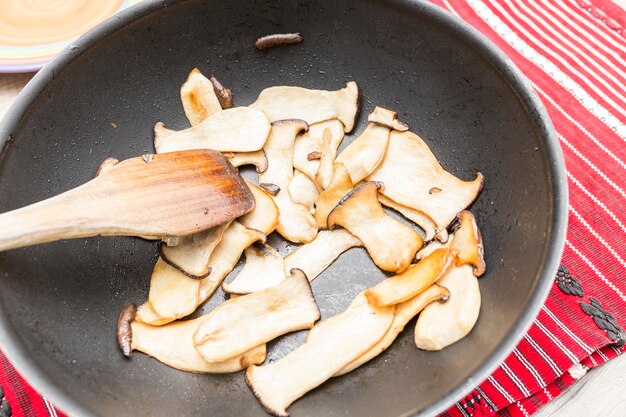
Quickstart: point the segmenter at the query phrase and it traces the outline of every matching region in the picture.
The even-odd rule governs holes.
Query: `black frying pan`
[[[348,80],[357,80],[362,92],[362,111],[355,133],[364,129],[365,117],[376,104],[398,110],[401,118],[426,140],[446,169],[467,180],[478,170],[486,175],[485,190],[472,208],[483,231],[488,272],[480,281],[483,298],[480,320],[470,336],[440,353],[419,352],[412,343],[412,323],[388,351],[357,371],[326,383],[290,407],[293,416],[372,416],[429,415],[444,409],[484,378],[520,339],[548,292],[564,243],[567,195],[562,158],[548,116],[527,82],[505,57],[474,30],[436,7],[421,1],[228,1],[148,1],[111,19],[76,42],[36,76],[22,94],[0,127],[0,211],[15,209],[87,182],[105,157],[127,158],[152,151],[152,128],[157,121],[165,121],[171,129],[187,127],[177,92],[189,70],[196,66],[234,89],[236,105],[250,104],[263,88],[278,84],[337,90]],[[242,375],[194,375],[176,371],[136,352],[129,361],[123,358],[115,342],[116,318],[125,301],[145,301],[151,269],[157,256],[156,244],[132,238],[96,238],[61,242],[0,253],[0,344],[21,372],[40,390],[73,416],[265,416],[264,411],[246,387]],[[362,250],[351,250],[312,284],[324,318],[344,309],[355,294],[383,278]],[[259,52],[252,45],[261,34],[302,31],[306,40],[300,45]],[[304,340],[301,332],[271,344],[269,358],[274,360]],[[208,310],[224,299],[220,292],[203,309]]]

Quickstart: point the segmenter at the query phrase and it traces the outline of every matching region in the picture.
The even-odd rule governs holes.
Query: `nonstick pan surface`
[[[483,234],[488,270],[480,280],[483,301],[480,318],[470,336],[439,353],[420,351],[413,346],[412,322],[390,349],[360,369],[330,381],[295,403],[289,410],[294,417],[431,415],[446,408],[480,381],[509,353],[534,318],[550,287],[564,243],[567,193],[562,158],[548,116],[527,82],[507,58],[476,31],[435,6],[419,1],[254,1],[148,1],[118,15],[78,40],[33,79],[0,126],[0,212],[15,209],[70,189],[91,179],[101,161],[112,155],[121,159],[152,152],[152,129],[158,120],[177,130],[188,126],[179,99],[179,87],[192,67],[216,76],[234,90],[236,105],[251,104],[262,89],[274,85],[295,85],[312,88],[339,89],[350,79],[358,82],[362,95],[361,115],[354,134],[363,130],[367,115],[376,104],[393,109],[427,142],[445,168],[466,180],[481,170],[487,182],[473,209]],[[197,375],[176,371],[138,352],[127,361],[115,344],[116,317],[125,302],[146,300],[151,269],[157,257],[156,244],[141,239],[104,237],[59,242],[0,253],[0,344],[15,365],[41,391],[73,416],[266,416],[240,375]],[[324,318],[343,310],[354,295],[383,278],[363,249],[350,250],[312,284]],[[301,31],[305,40],[301,45],[258,51],[253,46],[255,38],[270,33]],[[297,333],[270,344],[269,359],[276,360],[304,340],[305,333]],[[225,298],[219,292],[202,309],[207,312]],[[283,251],[293,250],[277,238],[269,239]]]

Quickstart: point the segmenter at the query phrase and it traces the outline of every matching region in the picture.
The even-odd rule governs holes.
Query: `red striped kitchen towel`
[[[502,49],[528,77],[547,108],[556,129],[566,160],[570,190],[569,227],[562,264],[549,297],[527,334],[509,357],[489,378],[443,415],[448,416],[528,416],[559,394],[593,367],[604,363],[621,353],[626,339],[626,246],[626,132],[626,12],[607,0],[434,0],[432,1],[468,22],[486,35]],[[0,352],[0,417],[33,417],[62,415],[20,378]]]

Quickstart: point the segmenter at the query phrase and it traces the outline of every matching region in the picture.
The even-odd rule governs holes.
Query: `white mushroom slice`
[[[340,376],[352,371],[377,356],[388,348],[403,330],[408,322],[430,304],[436,301],[441,301],[446,300],[449,296],[449,291],[444,287],[434,284],[416,296],[402,303],[397,304],[393,321],[383,338],[365,353],[354,360],[337,372],[334,376]]]
[[[119,161],[118,159],[113,157],[108,157],[103,161],[99,167],[96,172],[96,177],[103,173],[108,171],[120,162]]]
[[[176,246],[169,246],[162,244],[160,248],[161,256],[166,263],[180,271],[191,278],[200,279],[208,276],[211,271],[209,263],[211,254],[222,239],[224,233],[230,224],[229,222],[223,224],[201,232],[188,236],[182,238],[178,241]]]
[[[444,170],[423,140],[414,133],[391,131],[388,148],[384,159],[375,171],[369,176],[368,180],[383,182],[385,186],[381,193],[399,204],[418,210],[432,219],[437,226],[437,232],[445,230],[457,214],[471,204],[480,192],[483,182],[483,175],[478,173],[475,180],[467,182],[461,180]]]
[[[315,213],[315,203],[320,193],[315,184],[308,176],[298,171],[296,171],[289,184],[288,190],[291,200],[295,203],[301,204],[308,208],[311,213]]]
[[[353,190],[353,185],[349,173],[343,164],[334,164],[333,172],[333,176],[328,188],[320,193],[316,201],[314,217],[319,228],[324,229],[328,228],[327,220],[330,213],[337,205],[343,197]]]
[[[394,318],[394,308],[377,309],[364,302],[353,303],[347,310],[331,318],[318,323],[310,333],[306,343],[279,360],[264,366],[252,366],[245,372],[245,379],[252,391],[267,411],[277,416],[288,416],[286,408],[296,400],[330,378],[345,366],[366,352],[382,338],[389,328]]]
[[[197,125],[213,114],[222,110],[222,107],[214,89],[213,85],[210,80],[203,75],[196,67],[190,73],[185,83],[181,86],[180,93],[182,103],[184,111],[188,119],[192,126]]]
[[[385,126],[393,130],[402,131],[407,131],[410,127],[396,118],[397,114],[396,112],[377,106],[374,110],[368,117],[368,122],[376,123],[380,125]]]
[[[297,268],[303,271],[311,282],[328,267],[336,259],[344,252],[350,248],[363,246],[361,241],[345,229],[340,229],[331,231],[326,230],[319,232],[315,239],[311,242],[301,246],[284,259],[286,271]]]
[[[381,185],[376,182],[366,182],[361,185],[344,197],[328,216],[327,225],[331,230],[337,226],[342,226],[362,241],[370,256],[376,265],[383,270],[399,273],[405,270],[410,264],[416,253],[422,246],[422,238],[416,231],[388,215],[384,211],[377,198],[377,193]]]
[[[276,193],[274,200],[279,210],[279,222],[276,230],[288,240],[295,242],[311,242],[317,233],[317,225],[312,215],[304,205],[294,203],[289,195],[289,183],[293,177],[293,152],[295,137],[299,132],[308,128],[306,123],[301,120],[281,120],[272,123],[272,130],[264,147],[268,161],[268,167],[266,171],[259,174],[259,183],[264,184],[270,184],[276,188]]]
[[[434,239],[436,234],[436,225],[428,216],[414,209],[402,205],[379,193],[378,198],[381,204],[394,210],[421,227],[425,231],[424,243]]]
[[[328,188],[332,179],[334,156],[331,146],[332,135],[330,129],[327,129],[323,132],[322,145],[319,162],[319,167],[314,179],[319,188],[323,190]]]
[[[185,130],[177,131],[166,129],[162,123],[157,123],[154,130],[154,141],[156,152],[161,153],[197,149],[212,149],[222,152],[249,152],[256,151],[262,148],[268,136],[270,129],[270,124],[266,117],[263,113],[247,107],[238,107],[230,109],[223,110],[212,115],[197,125]]]
[[[254,209],[249,213],[239,218],[238,221],[243,225],[249,228],[261,231],[266,236],[273,232],[278,224],[279,212],[275,202],[271,195],[260,187],[250,182],[246,181],[246,183],[254,196],[256,204]]]
[[[438,281],[438,285],[445,286],[450,292],[450,297],[448,301],[442,304],[434,303],[425,308],[420,315],[416,324],[414,337],[417,348],[428,350],[440,350],[456,342],[469,334],[478,319],[481,303],[481,297],[478,280],[475,276],[471,265],[465,265],[454,267],[442,278]]]
[[[242,354],[221,362],[209,363],[200,356],[193,343],[193,336],[201,322],[203,317],[195,319],[175,322],[162,326],[153,326],[137,322],[131,323],[132,335],[132,341],[131,346],[133,350],[141,351],[167,365],[180,370],[197,373],[228,373],[241,371],[254,364],[260,364],[265,360],[266,352],[265,344],[256,347]]]
[[[174,320],[184,317],[194,312],[199,302],[199,281],[191,278],[185,275],[178,270],[169,265],[161,258],[159,258],[153,270],[151,278],[149,294],[149,303],[156,315],[160,317],[170,318]]]
[[[364,294],[370,304],[380,307],[384,306],[393,305],[406,301],[422,292],[431,285],[439,280],[450,268],[454,263],[458,250],[445,248],[436,250],[430,255],[416,264],[413,264],[403,273],[386,279],[375,286],[365,291]]]
[[[151,285],[150,294],[151,301],[141,306],[138,310],[136,319],[142,322],[154,325],[161,325],[186,316],[192,312],[201,304],[208,299],[221,284],[226,275],[233,269],[245,248],[257,241],[265,242],[265,235],[259,231],[245,227],[235,220],[225,231],[221,241],[211,255],[210,261],[211,273],[208,277],[200,280],[195,280],[180,274],[158,275],[160,281],[158,290]],[[159,310],[168,311],[168,316],[161,316],[156,309],[154,304],[159,305]],[[195,298],[197,302],[192,302]]]
[[[301,329],[310,329],[319,318],[320,313],[315,301],[307,278],[301,270],[293,269],[290,277],[274,287],[226,301],[206,316],[204,318],[193,338],[196,348],[203,358],[209,362],[219,362],[240,354],[284,334]]]
[[[223,291],[230,294],[247,294],[275,286],[285,280],[287,276],[285,269],[285,261],[278,251],[267,245],[263,248],[249,247],[244,252],[246,260],[244,267],[238,275],[229,283],[222,284]]]
[[[293,166],[313,180],[319,168],[320,163],[319,159],[313,159],[314,154],[321,152],[322,146],[323,132],[329,128],[331,135],[331,143],[330,147],[333,161],[335,159],[337,152],[339,146],[344,137],[344,128],[342,122],[336,119],[334,119],[310,125],[308,131],[300,134],[296,137],[294,148]]]
[[[358,104],[359,94],[357,84],[351,80],[343,89],[335,91],[314,90],[299,87],[281,86],[267,88],[261,92],[257,100],[250,107],[264,112],[271,121],[290,119],[304,119],[308,124],[312,124],[332,119],[339,119],[343,124],[347,133],[353,129],[358,110]]]
[[[249,152],[225,152],[224,155],[229,161],[233,166],[237,167],[245,165],[255,165],[257,172],[264,172],[267,168],[267,159],[264,151],[261,148],[261,150]]]

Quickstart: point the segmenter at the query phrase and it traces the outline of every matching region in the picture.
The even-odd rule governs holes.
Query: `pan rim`
[[[546,152],[547,175],[553,198],[551,226],[547,233],[543,264],[539,270],[535,285],[527,304],[511,330],[490,355],[466,380],[432,403],[424,409],[412,409],[405,416],[435,415],[447,409],[489,376],[514,348],[531,325],[548,295],[564,249],[568,214],[568,190],[564,159],[551,121],[545,108],[528,80],[512,61],[488,38],[472,26],[451,13],[425,0],[390,0],[394,3],[406,3],[418,9],[420,13],[451,32],[473,48],[495,67],[516,95],[535,125],[537,134],[543,142]],[[6,148],[36,98],[60,72],[71,64],[74,59],[115,32],[140,19],[187,0],[146,0],[113,16],[80,37],[74,43],[78,48],[66,48],[38,73],[33,78],[22,91],[0,123],[0,165]],[[51,376],[42,371],[20,348],[19,335],[12,327],[4,314],[0,311],[0,345],[11,362],[33,387],[48,398],[63,411],[77,417],[99,417],[57,385]]]

